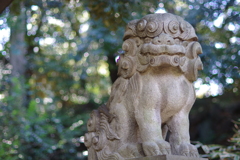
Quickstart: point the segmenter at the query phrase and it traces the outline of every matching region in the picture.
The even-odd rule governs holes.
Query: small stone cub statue
[[[197,78],[198,70],[202,70],[203,66],[200,58],[198,55],[202,53],[202,49],[199,43],[193,27],[181,17],[167,13],[162,14],[153,14],[147,15],[139,20],[134,20],[128,23],[123,39],[124,41],[122,47],[125,53],[121,55],[117,63],[118,67],[118,78],[113,84],[108,102],[92,112],[91,117],[87,123],[88,133],[85,134],[85,144],[88,149],[88,160],[119,160],[149,156],[162,155],[181,155],[191,157],[198,157],[199,155],[195,146],[190,143],[189,130],[189,121],[188,116],[191,108],[195,101],[195,93],[193,83]]]

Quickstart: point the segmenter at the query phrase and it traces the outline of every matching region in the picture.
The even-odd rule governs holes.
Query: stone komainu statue
[[[89,156],[89,160],[119,160],[123,159],[166,154],[180,155],[194,157],[199,157],[196,147],[190,144],[188,114],[195,100],[195,93],[193,83],[197,77],[198,70],[202,70],[203,66],[199,56],[202,52],[201,46],[197,41],[197,37],[193,28],[188,22],[184,21],[181,17],[167,13],[163,14],[153,14],[147,15],[139,20],[134,20],[128,23],[123,39],[124,41],[122,47],[125,53],[121,55],[117,63],[119,77],[115,82],[112,87],[110,98],[106,104],[93,111],[87,125],[88,131],[85,136],[85,144],[88,148]],[[168,138],[166,142],[166,134]]]

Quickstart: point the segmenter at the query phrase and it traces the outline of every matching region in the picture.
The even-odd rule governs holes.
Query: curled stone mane
[[[123,40],[125,40],[131,37],[137,36],[138,37],[145,38],[149,37],[152,38],[157,36],[163,33],[167,34],[171,36],[175,39],[175,38],[180,39],[184,41],[197,41],[198,39],[192,26],[182,18],[178,16],[169,13],[159,14],[161,13],[157,14],[152,14],[144,16],[142,19],[138,20],[134,20],[128,23],[127,28],[127,30],[124,35]]]

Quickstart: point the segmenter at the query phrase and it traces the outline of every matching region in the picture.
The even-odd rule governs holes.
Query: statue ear
[[[201,45],[197,42],[192,42],[188,44],[187,49],[186,56],[191,59],[197,58],[199,54],[202,54],[202,49]]]
[[[135,64],[136,58],[136,57],[127,56],[125,55],[121,55],[118,66],[118,75],[126,79],[127,79],[133,76],[136,71],[137,67],[136,62]]]
[[[137,35],[136,32],[136,25],[139,20],[137,19],[135,20],[133,20],[129,22],[125,30],[125,32],[123,38],[124,41],[129,38],[134,37]]]
[[[187,79],[192,82],[197,80],[198,72],[198,70],[202,70],[203,69],[203,65],[201,60],[200,57],[196,57],[198,58],[188,60],[187,65],[187,69],[184,74]]]

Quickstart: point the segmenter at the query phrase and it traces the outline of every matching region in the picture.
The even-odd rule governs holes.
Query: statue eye
[[[167,40],[167,44],[170,45],[172,44],[171,40]]]

